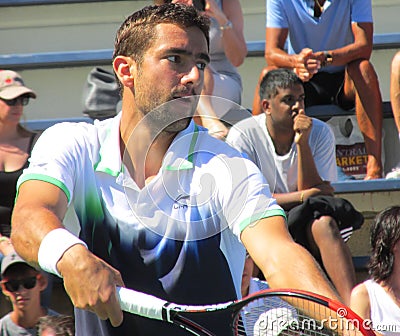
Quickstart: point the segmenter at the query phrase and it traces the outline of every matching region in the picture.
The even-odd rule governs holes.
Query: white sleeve
[[[219,188],[221,204],[223,213],[232,231],[240,238],[240,234],[250,224],[260,219],[275,216],[281,216],[285,217],[285,213],[272,196],[269,185],[259,169],[254,163],[247,159],[241,158],[230,158],[230,175],[231,187],[227,188],[226,183]]]
[[[332,129],[325,123],[317,119],[313,119],[313,127],[312,136],[310,136],[309,142],[312,149],[313,156],[316,167],[321,178],[326,181],[335,182],[337,181],[336,149],[335,138]]]
[[[59,123],[45,130],[36,143],[33,149],[29,162],[29,166],[24,171],[17,183],[17,189],[24,182],[28,180],[41,180],[56,185],[66,193],[69,204],[73,196],[74,185],[76,178],[76,174],[82,170],[81,164],[85,157],[82,152],[83,142],[78,135],[84,126],[77,126],[77,123]]]

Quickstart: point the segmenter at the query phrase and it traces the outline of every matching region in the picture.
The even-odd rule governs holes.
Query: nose
[[[304,109],[304,100],[302,99],[299,99],[295,100],[295,101],[292,106],[292,110],[296,112],[297,113],[298,113],[300,109]]]
[[[292,108],[293,109],[298,110],[301,106],[301,100],[296,100],[293,105]]]
[[[203,71],[202,71],[199,69],[197,64],[194,64],[189,70],[182,78],[182,84],[186,85],[187,84],[192,84],[195,86],[202,84],[203,80]]]

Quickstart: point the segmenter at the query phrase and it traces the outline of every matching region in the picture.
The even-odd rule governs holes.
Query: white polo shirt
[[[114,118],[92,124],[82,123],[66,123],[58,124],[46,130],[35,145],[30,161],[30,165],[19,179],[18,188],[24,181],[36,179],[49,182],[61,188],[68,198],[69,206],[65,221],[65,225],[87,243],[90,250],[120,271],[126,286],[178,302],[196,304],[226,301],[240,296],[240,286],[244,260],[244,248],[240,241],[240,234],[246,226],[258,219],[273,216],[284,216],[284,212],[271,197],[268,184],[257,167],[229,145],[208,135],[205,129],[197,127],[193,122],[174,139],[163,160],[162,167],[156,176],[142,190],[137,186],[121,160],[119,127],[121,114]]]

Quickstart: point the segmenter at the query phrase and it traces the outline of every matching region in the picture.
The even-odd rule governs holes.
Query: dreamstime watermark
[[[375,332],[396,332],[400,333],[400,324],[380,324],[374,325],[370,319],[366,319],[350,318],[348,310],[345,308],[340,308],[336,311],[336,315],[333,311],[332,314],[337,316],[328,316],[325,318],[317,318],[305,317],[305,316],[293,318],[293,316],[278,316],[264,315],[264,319],[258,319],[257,324],[258,324],[257,329],[267,331],[265,335],[269,335],[268,331],[277,332],[285,330],[291,335],[298,335],[302,334],[302,331],[317,331],[328,330],[337,331],[345,335],[349,332],[356,332],[360,330],[371,330]],[[259,334],[264,336],[263,332]]]

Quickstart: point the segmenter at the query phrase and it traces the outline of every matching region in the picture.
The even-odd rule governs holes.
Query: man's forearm
[[[287,256],[285,264],[277,263],[274,267],[270,264],[267,269],[261,268],[271,288],[287,288],[304,290],[319,294],[337,300],[341,300],[339,296],[332,285],[326,277],[317,263],[305,249],[299,245],[293,242],[292,244],[288,244],[279,251]]]
[[[295,60],[295,56],[297,55],[290,55],[288,54],[283,50],[279,48],[271,48],[271,49],[265,51],[265,58],[268,65],[269,66],[274,66],[280,68],[295,68],[296,63]]]
[[[33,207],[23,207],[19,208],[17,204],[13,212],[11,237],[12,243],[17,253],[28,262],[33,265],[38,266],[38,253],[41,241],[47,233],[56,228],[62,227],[62,225],[58,218],[49,210],[44,208],[40,209]]]
[[[317,185],[320,185],[323,181],[320,176],[316,167],[315,162],[308,143],[306,143],[301,145],[297,144],[298,156],[298,190],[302,190],[309,189]]]

